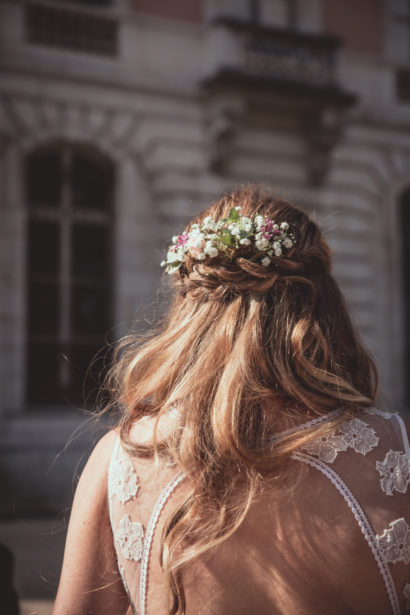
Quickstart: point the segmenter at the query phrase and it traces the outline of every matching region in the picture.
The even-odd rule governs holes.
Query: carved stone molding
[[[139,154],[138,140],[137,136],[140,119],[134,111],[123,109],[118,109],[92,105],[75,101],[67,101],[48,98],[23,96],[15,94],[0,93],[0,131],[1,141],[5,138],[18,140],[22,149],[26,150],[45,141],[65,139],[72,141],[84,142],[97,147],[115,159],[128,155]]]

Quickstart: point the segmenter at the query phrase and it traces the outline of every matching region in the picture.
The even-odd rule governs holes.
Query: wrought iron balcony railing
[[[318,97],[329,97],[345,104],[351,104],[355,98],[337,85],[336,64],[340,41],[334,36],[318,34],[308,34],[293,30],[272,28],[229,18],[221,18],[213,22],[216,44],[211,52],[212,60],[204,83],[205,87],[215,85],[236,85],[261,87],[287,93],[293,92]]]

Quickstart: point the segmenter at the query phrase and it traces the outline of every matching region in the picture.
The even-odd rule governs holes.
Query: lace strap
[[[160,515],[168,499],[176,488],[186,477],[184,473],[180,473],[171,479],[162,491],[154,507],[149,521],[145,538],[141,563],[140,582],[140,615],[145,615],[148,580],[148,570],[150,554],[154,533]]]
[[[324,474],[332,483],[343,497],[351,510],[373,554],[379,569],[385,585],[391,606],[393,615],[400,615],[400,607],[396,589],[390,570],[386,561],[379,548],[375,535],[363,510],[354,496],[348,487],[337,473],[325,463],[320,460],[299,452],[294,452],[291,456],[292,458],[315,468]]]
[[[112,477],[114,465],[117,458],[120,444],[120,436],[118,435],[114,445],[109,465],[108,470],[108,485],[107,492],[108,500],[109,516],[111,525],[114,532],[113,507],[113,499],[112,486],[113,482]]]
[[[288,429],[282,431],[268,438],[266,442],[274,442],[279,440],[286,436],[299,432],[311,429],[316,426],[320,424],[324,423],[335,417],[340,415],[343,413],[343,409],[342,408],[331,411],[325,415],[317,417],[306,422]]]
[[[398,413],[394,415],[399,425],[401,432],[403,442],[404,450],[405,453],[407,458],[410,459],[410,446],[406,427],[404,422],[402,418]]]

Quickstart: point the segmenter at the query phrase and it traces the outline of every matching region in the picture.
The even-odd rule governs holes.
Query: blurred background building
[[[64,535],[64,508],[71,503],[73,470],[90,442],[80,408],[93,408],[97,383],[94,373],[85,378],[87,367],[97,351],[129,330],[135,319],[143,320],[159,282],[164,246],[186,219],[220,193],[242,182],[268,182],[276,192],[317,213],[334,251],[334,271],[345,292],[356,321],[379,366],[387,406],[406,409],[409,399],[410,317],[410,2],[404,0],[81,0],[0,0],[0,474],[2,481],[0,540],[12,546],[17,559],[18,588],[23,598],[54,595]],[[95,374],[104,365],[101,358],[94,365]]]

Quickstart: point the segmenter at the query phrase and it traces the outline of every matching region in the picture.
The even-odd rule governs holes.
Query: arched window
[[[28,405],[67,403],[92,405],[92,389],[95,384],[89,379],[84,380],[87,368],[94,355],[104,344],[106,335],[112,323],[113,253],[112,218],[114,190],[114,168],[112,163],[94,150],[66,144],[54,144],[30,153],[26,159],[25,174],[27,209],[27,337],[26,401]]]
[[[410,401],[410,241],[409,237],[410,231],[410,187],[403,192],[400,201],[400,222],[402,250],[402,263],[404,314],[404,348],[405,352],[404,359],[405,364],[404,366],[405,400],[407,405]]]

